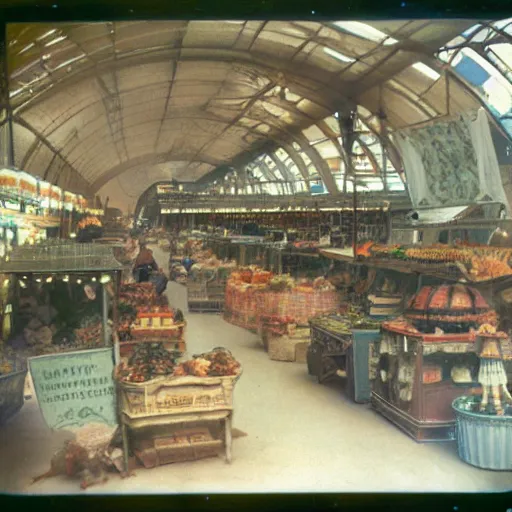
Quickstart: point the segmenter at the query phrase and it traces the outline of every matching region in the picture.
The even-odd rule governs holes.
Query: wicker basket
[[[221,411],[229,411],[233,409],[233,394],[234,386],[241,374],[241,370],[236,376],[214,377],[195,377],[191,376],[179,377],[162,377],[143,383],[130,383],[122,381],[116,376],[121,402],[121,411],[130,418],[135,419],[153,416],[175,415]]]

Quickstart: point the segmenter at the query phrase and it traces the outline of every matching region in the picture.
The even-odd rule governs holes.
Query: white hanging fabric
[[[409,138],[404,132],[396,132],[394,136],[404,164],[404,169],[406,177],[406,184],[413,206],[417,207],[424,204],[428,204],[428,187],[426,178],[426,174],[420,154],[414,147]]]
[[[502,182],[499,165],[490,129],[488,116],[484,109],[479,109],[476,120],[470,124],[471,135],[476,154],[477,154],[481,193],[479,199],[483,199],[488,197],[495,201],[501,202],[507,207],[507,212],[511,213],[509,204]]]
[[[509,204],[502,183],[499,166],[490,130],[488,116],[483,108],[476,112],[468,113],[451,120],[433,123],[420,128],[404,129],[394,135],[403,160],[410,196],[414,207],[425,206],[436,207],[451,206],[455,204],[468,204],[478,201],[494,201],[503,203],[510,213]]]

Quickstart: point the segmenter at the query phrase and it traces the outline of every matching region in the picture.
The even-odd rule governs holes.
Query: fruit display
[[[267,286],[273,277],[273,273],[264,270],[256,266],[253,265],[248,267],[242,267],[231,273],[230,279],[231,283],[236,284],[242,284],[258,286]]]
[[[326,291],[331,291],[335,290],[335,288],[328,280],[323,277],[317,277],[313,282],[313,287],[315,290]]]
[[[229,376],[239,375],[241,368],[240,362],[236,361],[230,352],[225,349],[219,348],[210,352],[196,356],[191,360],[182,363],[175,368],[174,376],[183,376],[188,375],[200,377]]]
[[[176,362],[175,354],[164,349],[161,343],[138,345],[127,363],[121,363],[117,370],[118,377],[125,382],[141,383],[149,381],[155,378],[173,374],[175,368]]]
[[[339,335],[347,335],[351,334],[351,330],[379,330],[381,325],[379,321],[374,320],[368,317],[358,308],[351,306],[344,315],[330,315],[318,317],[312,320],[312,324],[319,327]]]
[[[276,291],[281,291],[290,290],[294,288],[296,283],[295,279],[294,279],[288,274],[283,274],[281,275],[273,276],[269,281],[268,285],[271,290]]]
[[[437,327],[446,333],[455,332],[468,332],[470,328],[476,328],[482,324],[488,323],[493,325],[497,325],[497,316],[495,311],[491,309],[478,290],[464,285],[443,285],[438,287],[424,286],[410,301],[405,316],[418,329],[423,332],[434,332]]]
[[[123,283],[120,288],[120,301],[132,307],[137,309],[142,306],[150,306],[156,304],[158,297],[157,299],[156,289],[153,283],[147,282],[141,283]]]
[[[387,259],[408,261],[427,265],[440,264],[457,265],[463,269],[468,278],[475,282],[489,280],[512,275],[512,249],[461,243],[452,246],[440,244],[429,246],[420,246],[408,247],[397,245],[385,245],[373,244],[369,243],[357,247],[357,255],[366,258]]]
[[[96,348],[103,342],[102,333],[102,323],[101,319],[83,327],[74,330],[74,348]]]
[[[102,227],[102,223],[101,222],[97,217],[93,216],[86,216],[79,221],[77,225],[77,229],[80,230],[85,229],[89,227]]]
[[[224,349],[216,349],[210,352],[196,356],[192,359],[177,364],[175,354],[165,350],[161,344],[156,343],[137,347],[127,363],[121,363],[117,370],[118,377],[124,382],[143,383],[162,376],[175,377],[193,376],[198,377],[231,376],[239,375],[241,367],[240,363],[234,359],[230,352]]]
[[[512,269],[508,264],[501,260],[488,257],[481,258],[473,257],[471,260],[471,268],[469,272],[471,276],[476,281],[492,279],[508,275],[512,275]]]

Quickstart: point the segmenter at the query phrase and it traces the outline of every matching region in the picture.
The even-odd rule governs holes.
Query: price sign
[[[28,359],[36,394],[44,419],[48,426],[53,429],[70,429],[79,428],[92,423],[102,423],[113,426],[117,424],[116,401],[116,395],[113,377],[114,364],[112,349],[106,348],[67,353],[41,356]]]

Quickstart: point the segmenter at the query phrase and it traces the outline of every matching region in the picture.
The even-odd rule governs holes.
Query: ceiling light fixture
[[[378,43],[382,43],[385,45],[392,45],[398,43],[399,41],[391,37],[387,34],[367,24],[358,22],[335,22],[333,23],[337,28],[361,38]]]
[[[421,62],[418,62],[414,64],[413,63],[412,67],[419,72],[435,81],[439,79],[441,75],[436,71],[430,67],[426,65]]]
[[[355,59],[347,56],[328,47],[324,47],[324,52],[332,57],[333,57],[343,62],[350,63],[355,62]]]

